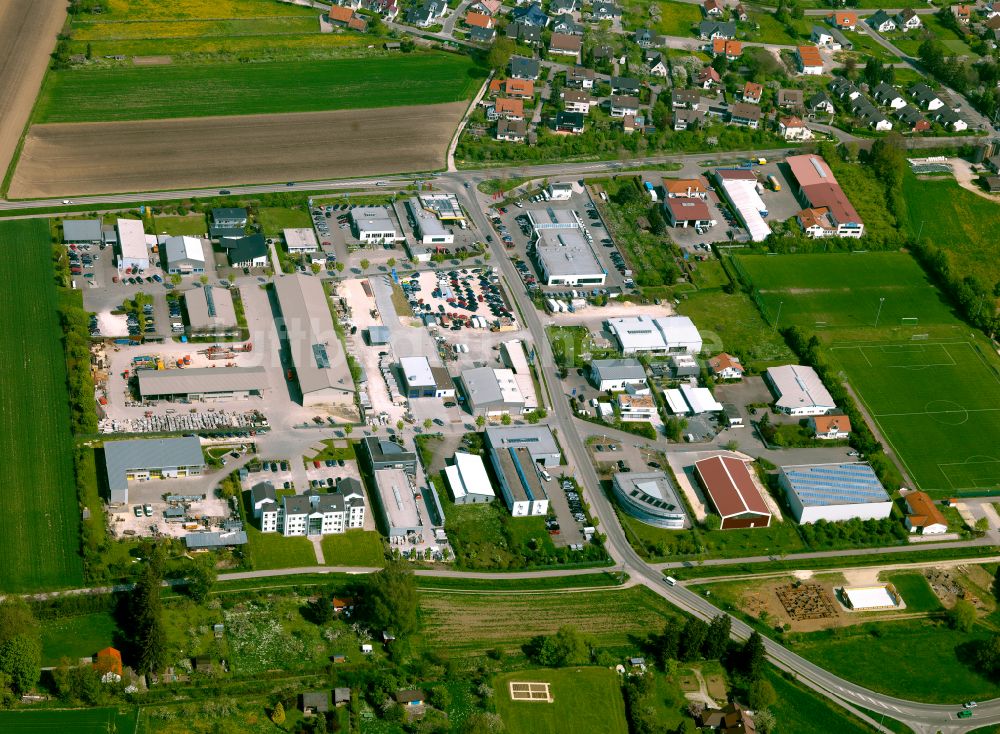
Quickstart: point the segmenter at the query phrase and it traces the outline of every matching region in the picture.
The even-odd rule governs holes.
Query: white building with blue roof
[[[785,490],[793,516],[799,523],[811,523],[818,520],[839,521],[854,519],[883,519],[890,516],[893,503],[870,465],[866,463],[842,463],[787,466],[781,467],[779,475],[781,485]]]

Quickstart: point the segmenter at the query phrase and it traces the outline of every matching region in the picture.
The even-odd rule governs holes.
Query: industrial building
[[[778,411],[794,416],[811,416],[824,415],[836,409],[833,399],[823,384],[819,376],[813,368],[799,365],[785,365],[766,369],[765,380],[775,394],[776,399],[774,405]]]
[[[408,398],[436,397],[441,398],[454,397],[456,391],[454,381],[446,368],[438,366],[432,366],[427,358],[422,356],[399,358],[399,371],[404,394]]]
[[[247,544],[248,540],[246,532],[242,530],[225,530],[227,531],[201,532],[188,533],[184,538],[186,550],[202,550],[238,546]]]
[[[590,361],[589,376],[592,383],[599,391],[624,391],[628,385],[646,385],[646,373],[641,363],[635,359],[627,358],[625,359],[599,359]]]
[[[533,231],[537,234],[547,230],[577,230],[582,229],[582,222],[572,209],[547,207],[542,209],[527,209],[526,214]]]
[[[694,415],[709,413],[721,412],[725,409],[714,397],[709,389],[685,383],[677,390],[671,390],[672,393],[679,392],[682,399],[687,408],[687,414]],[[672,394],[668,404],[673,408],[675,396]]]
[[[374,471],[374,478],[380,500],[381,518],[385,532],[391,541],[398,544],[408,540],[420,542],[427,536],[432,536],[434,524],[441,525],[440,519],[443,515],[436,492],[430,486],[418,488],[412,475],[400,468],[382,468]]]
[[[372,470],[387,468],[398,468],[412,474],[416,473],[416,464],[417,458],[415,453],[408,451],[402,446],[390,440],[381,439],[373,436],[362,438],[362,446],[363,446]]]
[[[893,584],[884,584],[871,586],[843,587],[838,595],[849,610],[856,611],[872,611],[896,609],[900,606],[901,599]]]
[[[618,503],[627,514],[649,525],[667,529],[684,529],[687,518],[684,506],[678,498],[677,489],[670,478],[664,472],[646,472],[636,473],[614,473],[612,484]]]
[[[741,222],[746,228],[754,242],[764,241],[771,233],[770,226],[763,220],[768,214],[767,206],[760,195],[763,190],[753,170],[737,169],[719,169],[714,174],[718,188],[725,200],[732,206]]]
[[[124,270],[129,269],[141,271],[149,270],[150,265],[149,250],[142,220],[118,219],[116,223],[118,250],[118,270]]]
[[[457,452],[454,457],[454,464],[445,468],[445,474],[455,504],[466,504],[487,503],[493,501],[497,496],[488,475],[484,462],[480,456],[463,452]]]
[[[534,254],[539,266],[544,284],[552,286],[558,285],[573,286],[590,285],[597,286],[604,285],[607,277],[607,271],[601,264],[590,243],[580,229],[544,229],[539,232],[534,245]]]
[[[341,344],[335,331],[327,297],[321,280],[310,275],[294,274],[275,278],[274,287],[283,321],[283,333],[288,343],[304,406],[333,405],[354,405],[355,390],[350,370]]]
[[[161,239],[160,243],[165,252],[168,273],[181,275],[204,274],[206,265],[206,260],[201,238],[186,236],[175,236]]]
[[[832,226],[836,236],[843,237],[860,238],[864,231],[864,223],[842,189],[825,160],[818,155],[808,154],[787,157],[786,161],[794,183],[793,187],[802,204],[815,210],[825,210],[824,214]]]
[[[721,529],[739,529],[768,527],[771,519],[771,513],[746,462],[738,458],[721,454],[695,462],[695,472],[702,487],[721,518]]]
[[[620,317],[607,320],[608,329],[618,342],[620,350],[626,355],[644,353],[648,354],[683,353],[698,354],[702,347],[702,338],[691,319],[685,316],[676,316],[655,318],[645,315],[634,317]]]
[[[412,197],[406,201],[406,205],[412,220],[415,237],[420,244],[427,245],[446,245],[454,243],[454,235],[443,225],[436,212],[425,209],[417,197]]]
[[[239,328],[232,294],[229,289],[210,285],[204,285],[182,293],[188,318],[190,333],[196,335],[216,335],[225,336],[238,334]]]
[[[891,516],[892,502],[871,467],[865,463],[845,463],[786,466],[780,468],[779,480],[786,493],[793,516],[799,523],[811,523],[818,520],[837,521],[853,519],[883,519]]]
[[[351,210],[351,217],[355,234],[360,241],[367,243],[380,243],[393,242],[399,239],[399,234],[390,214],[387,208],[382,206],[356,207]]]
[[[65,219],[63,223],[63,244],[90,245],[100,245],[103,241],[102,225],[100,220],[94,219],[79,220]]]
[[[546,515],[548,510],[548,498],[543,486],[541,467],[557,467],[561,462],[561,452],[549,427],[544,425],[527,426],[491,427],[485,431],[485,444],[506,505],[513,516]]]
[[[456,195],[452,193],[421,193],[418,198],[422,208],[435,213],[439,221],[457,223],[465,220],[466,218]]]
[[[460,380],[462,391],[472,412],[490,417],[511,414],[517,415],[532,411],[538,407],[533,387],[528,395],[522,391],[523,379],[519,381],[512,370],[486,367],[466,369],[461,373]]]
[[[289,253],[312,253],[319,251],[319,244],[313,229],[309,228],[288,228],[283,230],[283,236]]]
[[[173,478],[200,475],[204,472],[205,462],[200,441],[196,435],[176,438],[142,439],[104,442],[104,457],[111,504],[128,504],[128,481],[144,481],[154,478]]]
[[[143,400],[169,400],[216,401],[244,399],[254,396],[259,397],[270,387],[266,369],[258,366],[252,367],[187,368],[181,369],[155,370],[143,369],[136,372],[140,393]]]

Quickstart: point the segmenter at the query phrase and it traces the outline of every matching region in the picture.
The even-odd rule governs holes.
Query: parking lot
[[[420,272],[400,281],[400,285],[407,297],[414,314],[424,319],[428,325],[436,324],[442,328],[457,331],[464,329],[488,329],[498,319],[514,319],[514,312],[500,286],[499,278],[492,267],[474,267],[430,272]]]

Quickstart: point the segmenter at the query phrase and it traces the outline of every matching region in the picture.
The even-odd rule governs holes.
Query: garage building
[[[821,519],[833,522],[852,519],[883,519],[891,516],[892,502],[869,464],[855,463],[785,466],[780,468],[779,480],[786,493],[793,516],[801,523],[811,523]]]
[[[697,476],[708,497],[722,519],[721,529],[739,529],[768,527],[771,519],[771,513],[752,476],[746,462],[731,456],[718,455],[696,462],[695,467]]]
[[[77,220],[70,220],[68,219],[63,221],[63,242],[66,244],[75,244],[100,245],[103,241],[102,225],[100,220],[95,219]]]
[[[464,504],[489,503],[497,497],[488,475],[484,462],[480,456],[463,452],[457,452],[454,457],[454,464],[445,468],[446,476],[455,504]]]
[[[136,372],[140,393],[144,400],[185,400],[212,401],[244,399],[254,396],[261,396],[269,386],[267,373],[264,367],[210,367],[161,370],[140,370]]]
[[[143,222],[139,220],[118,219],[116,224],[118,247],[118,270],[130,269],[144,271],[149,269],[150,265],[149,252],[147,245]]]
[[[176,438],[144,439],[104,442],[104,456],[111,504],[128,504],[128,484],[129,480],[142,481],[154,478],[171,478],[200,475],[204,471],[205,463],[200,441],[195,435]]]
[[[189,329],[192,334],[207,335],[233,335],[238,333],[238,323],[232,294],[229,289],[216,286],[204,285],[183,293],[189,324]]]

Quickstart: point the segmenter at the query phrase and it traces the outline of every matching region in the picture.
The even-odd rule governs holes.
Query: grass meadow
[[[64,657],[74,661],[80,658],[94,655],[98,650],[114,645],[119,632],[117,624],[110,613],[100,612],[59,618],[45,621],[41,627],[42,653],[42,666],[57,666]]]
[[[380,567],[385,565],[383,543],[380,534],[374,531],[351,530],[343,534],[328,535],[322,538],[322,548],[326,564],[334,566]]]
[[[905,571],[886,574],[881,579],[893,584],[905,603],[907,612],[936,612],[941,611],[942,607],[940,600],[931,588],[926,578],[922,573]]]
[[[423,53],[365,59],[348,59],[245,64],[237,63],[135,67],[85,68],[49,71],[36,107],[34,123],[114,121],[317,111],[447,103],[469,98],[482,81],[482,73],[467,56],[442,53]]]
[[[108,707],[106,708],[61,710],[13,711],[0,711],[0,730],[8,734],[34,734],[38,732],[71,731],[75,734],[108,734],[108,732],[135,732],[137,725],[138,707],[130,707],[120,709]]]
[[[602,732],[606,734],[626,734],[629,730],[626,722],[624,703],[620,689],[621,684],[617,672],[606,668],[584,667],[522,671],[499,676],[494,682],[496,709],[504,721],[507,731],[523,734],[556,734],[560,732]],[[511,681],[546,682],[550,684],[549,692],[553,699],[552,703],[533,701],[516,701],[511,699],[509,685]]]
[[[66,371],[57,307],[58,295],[54,281],[48,224],[44,219],[0,222],[0,247],[6,255],[0,261],[0,280],[10,285],[0,290],[0,318],[6,327],[0,330],[0,450],[0,484],[3,488],[5,511],[0,518],[0,592],[18,592],[78,585],[82,582],[82,561],[78,553],[80,516],[75,487]],[[29,287],[13,287],[16,282]]]
[[[93,17],[104,21],[144,19],[171,20],[280,16],[304,16],[315,17],[317,13],[315,9],[267,0],[107,0],[105,12]]]

